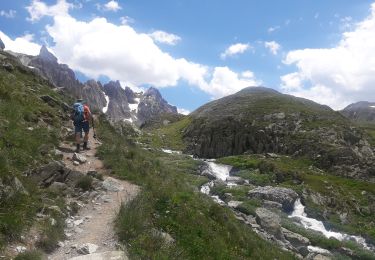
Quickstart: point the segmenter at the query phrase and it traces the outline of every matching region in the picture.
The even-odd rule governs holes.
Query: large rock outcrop
[[[87,102],[90,106],[91,110],[96,111],[102,111],[103,107],[107,106],[107,102],[104,93],[104,89],[102,85],[99,81],[92,80],[88,80],[83,86],[82,91],[82,96]]]
[[[336,172],[341,175],[359,178],[375,177],[375,157],[364,132],[339,113],[326,106],[321,105],[312,101],[280,93],[274,90],[262,87],[248,87],[237,93],[206,104],[190,114],[191,122],[184,132],[183,137],[187,147],[187,152],[203,158],[215,158],[246,153],[277,153],[298,156],[305,156],[315,161],[319,167]]]
[[[108,107],[107,115],[114,121],[120,121],[126,119],[131,118],[131,116],[128,99],[127,92],[121,86],[119,81],[110,81],[110,82],[104,85],[104,91],[109,98],[110,99]]]
[[[277,202],[281,204],[284,210],[288,212],[293,210],[294,206],[294,202],[298,199],[298,195],[296,192],[292,190],[287,188],[279,187],[266,186],[264,187],[258,187],[254,189],[249,191],[248,196],[252,198],[257,198],[263,200],[267,200]]]

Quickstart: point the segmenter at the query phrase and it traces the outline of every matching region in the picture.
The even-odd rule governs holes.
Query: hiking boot
[[[80,144],[78,144],[77,143],[75,152],[78,153],[80,152]]]
[[[84,142],[83,147],[84,150],[89,150],[92,148],[88,147],[88,146],[87,142]]]

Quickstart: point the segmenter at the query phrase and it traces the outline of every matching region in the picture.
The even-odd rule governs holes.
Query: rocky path
[[[77,214],[66,219],[66,225],[65,232],[67,239],[59,243],[60,247],[52,254],[48,256],[48,259],[55,260],[76,259],[94,259],[98,260],[105,259],[127,259],[126,253],[119,246],[114,230],[114,220],[118,213],[122,203],[126,203],[135,197],[139,190],[139,187],[128,182],[109,177],[107,171],[104,167],[102,161],[95,156],[96,150],[101,143],[94,139],[91,132],[89,142],[91,150],[87,151],[83,151],[78,155],[83,155],[83,159],[75,156],[70,143],[64,143],[58,148],[63,154],[63,160],[68,168],[85,173],[103,175],[104,179],[94,191],[87,192],[82,194],[82,202],[76,201],[80,209]],[[81,163],[76,162],[81,159]]]

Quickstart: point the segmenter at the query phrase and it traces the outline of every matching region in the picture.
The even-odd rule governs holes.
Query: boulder
[[[298,248],[303,247],[307,247],[310,243],[309,239],[299,234],[293,232],[287,229],[283,228],[281,229],[283,234],[286,239],[287,240],[291,243],[293,247]]]
[[[123,190],[124,188],[121,183],[117,180],[113,178],[109,177],[108,177],[103,181],[102,185],[105,190],[110,191],[117,192]]]
[[[240,201],[229,201],[228,204],[229,207],[236,208],[244,202]]]
[[[280,217],[276,214],[264,208],[257,208],[255,211],[256,216],[256,220],[259,225],[269,233],[273,235],[278,238],[283,238],[282,232],[281,231],[281,227],[280,223],[281,221]]]
[[[175,240],[170,234],[156,229],[152,229],[151,231],[153,235],[153,236],[162,238],[164,240],[165,244],[169,245],[174,243],[175,241]]]
[[[97,253],[81,256],[74,257],[69,259],[70,260],[128,260],[128,258],[125,253],[126,252],[120,251],[109,251],[107,252]]]
[[[81,178],[86,175],[81,172],[77,171],[69,170],[69,174],[66,177],[65,181],[64,181],[67,185],[71,186],[71,187],[76,185],[77,181],[81,179]]]
[[[31,177],[42,186],[48,186],[54,182],[54,181],[58,181],[63,182],[66,169],[64,164],[62,162],[54,161],[45,165],[25,173],[26,175]]]
[[[95,253],[98,248],[98,246],[94,244],[88,243],[86,243],[78,247],[77,252],[80,254],[86,255]]]
[[[80,172],[71,170],[66,167],[62,162],[58,161],[52,161],[50,163],[30,171],[25,172],[25,175],[30,177],[36,181],[40,186],[44,187],[48,187],[55,182],[64,183],[68,185],[68,186],[72,186],[76,184],[77,180],[81,178],[84,174]],[[59,183],[58,185],[62,186]],[[53,187],[56,188],[58,187]]]
[[[67,194],[67,192],[66,192],[68,188],[68,186],[64,183],[58,182],[54,182],[47,188],[51,191],[55,193],[62,194]]]
[[[28,249],[24,246],[16,246],[15,251],[18,253],[22,253],[26,251]]]
[[[73,158],[71,158],[75,161],[77,161],[81,164],[83,164],[87,162],[87,158],[83,155],[78,153],[74,153]]]
[[[288,212],[292,211],[294,207],[294,203],[298,197],[298,194],[294,191],[290,189],[281,187],[264,186],[266,187],[258,187],[254,189],[249,191],[248,195],[252,198],[257,198],[259,199],[273,201],[282,204],[283,209]]]

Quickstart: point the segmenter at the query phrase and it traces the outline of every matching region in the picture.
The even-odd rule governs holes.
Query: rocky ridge
[[[187,146],[187,152],[202,158],[215,158],[246,153],[252,154],[271,153],[277,153],[298,156],[306,156],[316,162],[319,166],[345,176],[366,179],[374,179],[375,159],[374,151],[366,138],[366,134],[341,115],[328,107],[320,105],[312,101],[283,94],[271,89],[260,87],[252,87],[244,89],[237,93],[209,103],[199,108],[190,114],[191,122],[184,130],[183,137]]]
[[[157,89],[152,87],[144,93],[135,93],[128,87],[123,88],[119,81],[111,81],[103,86],[99,81],[89,80],[85,83],[81,83],[76,77],[75,73],[65,64],[58,63],[58,59],[43,45],[38,56],[33,57],[28,55],[13,53],[24,65],[34,70],[42,76],[51,81],[60,91],[77,98],[83,98],[90,106],[92,110],[102,112],[108,115],[111,120],[115,122],[120,122],[124,121],[139,126],[153,117],[165,114],[177,114],[177,108],[168,104],[162,97]]]
[[[361,123],[366,123],[375,124],[375,102],[359,101],[361,102],[354,103],[349,105],[339,112],[342,114],[346,117],[356,122]]]

